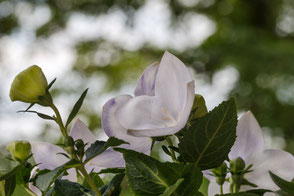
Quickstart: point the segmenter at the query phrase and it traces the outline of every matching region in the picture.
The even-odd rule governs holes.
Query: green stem
[[[240,189],[238,185],[236,183],[235,185],[235,192],[238,193],[239,193],[239,189]]]
[[[223,185],[220,185],[220,193],[223,194]]]
[[[232,182],[230,185],[230,193],[233,193],[234,191],[234,184]]]
[[[67,131],[64,125],[63,126],[63,122],[60,114],[56,106],[52,103],[50,106],[54,112],[56,116],[56,121],[59,126],[61,131],[63,135],[63,136],[67,137],[68,135]]]
[[[1,195],[4,196],[5,196],[4,182],[5,181],[1,181],[0,183]]]
[[[99,191],[89,175],[88,174],[84,167],[84,165],[80,166],[82,167],[78,167],[79,170],[83,175],[85,179],[88,183],[94,192],[95,192],[96,196],[101,196],[101,195],[100,191]]]
[[[32,196],[37,196],[37,194],[36,194],[30,189],[25,185],[23,186],[24,188],[27,192],[29,194]]]
[[[171,155],[173,162],[177,163],[178,161],[176,157],[175,153],[173,149],[170,149],[171,153]],[[173,146],[173,143],[170,137],[166,137],[166,140],[169,146]]]

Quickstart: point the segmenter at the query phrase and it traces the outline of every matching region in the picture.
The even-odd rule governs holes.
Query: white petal
[[[158,128],[155,127],[151,125],[149,125],[150,129],[147,129],[147,124],[143,127],[135,127],[135,126],[129,130],[128,129],[128,134],[140,137],[145,136],[143,137],[150,136],[148,137],[161,136],[174,134],[184,127],[189,117],[190,113],[193,103],[195,94],[194,93],[194,81],[192,81],[186,85],[187,93],[186,100],[187,98],[186,103],[184,110],[180,112],[179,118],[177,121],[171,120],[171,118],[167,119],[166,113],[159,111],[156,113],[154,113],[154,116],[160,114],[163,116],[157,116],[157,120],[161,120],[162,124],[166,123],[165,125]],[[144,114],[144,109],[148,109],[148,107],[144,108],[142,108],[142,112],[141,110],[142,115],[136,115],[137,119],[136,117],[137,122],[142,118],[146,117],[146,114]],[[136,120],[132,123],[136,124]],[[136,107],[138,108],[141,106],[139,105]],[[142,128],[144,129],[139,129]]]
[[[125,162],[123,158],[122,153],[117,152],[111,149],[108,149],[100,155],[99,155],[91,160],[88,165],[90,166],[88,167],[93,167],[96,171],[103,168],[114,168],[123,167],[125,166]]]
[[[102,114],[102,127],[107,135],[110,137],[113,136],[122,135],[126,135],[126,128],[121,125],[118,121],[116,115],[116,111],[124,104],[132,98],[132,96],[128,95],[121,95],[117,97],[111,99],[107,102],[105,104],[103,107]]]
[[[252,154],[262,153],[264,149],[264,140],[263,136],[262,131],[258,123],[252,113],[249,111],[241,117],[238,123],[237,128],[237,137],[234,145],[231,150],[229,154],[229,158],[232,159],[239,157],[242,157],[243,159],[247,159],[247,157],[254,155]]]
[[[214,180],[216,178],[211,174],[213,173],[209,170],[205,170],[203,171],[202,171],[204,176],[210,181]]]
[[[42,193],[37,187],[32,184],[34,183],[29,183],[29,189],[33,192],[38,196],[41,196],[42,194]]]
[[[134,96],[139,96],[143,95],[154,96],[155,94],[155,84],[157,72],[158,72],[159,64],[160,63],[156,62],[147,67],[143,73],[138,81],[134,94],[136,95]]]
[[[220,186],[214,181],[216,180],[211,180],[208,188],[208,194],[209,196],[213,196],[217,194],[220,194]],[[229,188],[230,186],[228,182],[225,182],[223,186],[223,192],[224,194],[229,193],[230,193],[230,188]]]
[[[75,182],[77,181],[77,177],[76,170],[75,168],[72,168],[67,170],[68,174],[68,175],[62,177],[62,179],[66,179],[70,181]]]
[[[69,134],[74,140],[81,139],[85,142],[83,143],[88,143],[88,146],[93,143],[97,140],[93,133],[89,130],[87,126],[79,119],[77,119],[71,130]]]
[[[29,187],[31,191],[32,190],[37,196],[41,196],[42,194],[42,193],[37,187],[32,184],[34,183],[29,183]],[[38,168],[39,169],[38,167],[34,167],[32,171],[31,170],[30,179],[31,179],[35,177],[37,173]]]
[[[178,119],[184,109],[186,104],[187,88],[187,84],[193,80],[191,75],[187,68],[182,61],[181,61],[175,56],[168,52],[165,52],[160,63],[157,75],[155,86],[155,95],[160,97],[161,103],[163,108],[165,108],[174,119]]]
[[[185,125],[189,115],[193,103],[194,95],[194,82],[186,66],[175,56],[167,52],[166,51],[160,63],[155,83],[155,96],[140,96],[131,99],[117,111],[117,117],[120,123],[126,128],[132,131],[129,133],[138,136],[155,136],[166,135],[175,133]],[[188,103],[187,101],[191,100],[190,94],[189,90],[193,91],[192,96],[192,104]]]
[[[132,97],[128,95],[122,95],[117,97],[110,100],[104,105],[102,113],[102,126],[106,133],[109,137],[113,136],[115,137],[123,140],[130,143],[130,145],[121,145],[120,147],[133,149],[134,150],[148,154],[150,153],[150,149],[152,141],[150,138],[139,138],[128,135],[127,134],[127,129],[121,125],[116,116],[117,110],[119,110],[125,103],[129,101]]]
[[[280,177],[286,180],[291,181],[294,176],[294,173],[291,171],[294,171],[294,157],[289,153],[281,150],[269,149],[270,150],[265,150],[264,153],[259,154],[254,157],[252,157],[251,161],[253,164],[253,168],[252,168],[254,171],[247,174],[245,176],[249,181],[259,186],[258,187],[258,188],[263,189],[269,189],[275,191],[279,189],[274,183],[271,179],[269,175],[269,170],[271,171]],[[244,190],[247,190],[251,187],[244,187]]]
[[[41,170],[48,169],[52,170],[59,166],[60,166],[68,161],[68,159],[64,156],[56,153],[66,153],[62,148],[56,145],[51,144],[46,142],[31,142],[33,157],[36,163],[39,164],[38,166]]]
[[[166,109],[161,106],[161,101],[157,97],[143,96],[138,96],[140,97],[135,97],[131,99],[125,104],[117,110],[116,115],[121,125],[128,129],[138,130],[143,129],[155,129],[174,126],[176,125],[176,121],[170,117]]]

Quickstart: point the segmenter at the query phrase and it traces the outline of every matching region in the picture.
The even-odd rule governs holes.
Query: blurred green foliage
[[[170,10],[172,20],[171,25],[175,27],[182,22],[184,15],[189,12],[205,15],[216,24],[216,32],[199,46],[181,51],[174,51],[170,48],[165,48],[172,52],[199,73],[204,73],[211,77],[215,72],[228,65],[233,66],[239,71],[239,80],[230,95],[235,97],[240,110],[252,110],[261,125],[270,127],[273,135],[283,136],[287,142],[287,150],[294,153],[294,35],[294,1],[288,0],[177,0],[166,1]],[[73,66],[73,70],[78,72],[85,77],[102,76],[106,78],[105,87],[102,92],[95,92],[95,96],[108,92],[120,89],[123,85],[138,78],[140,72],[148,65],[159,58],[163,53],[163,49],[145,44],[137,50],[128,50],[113,42],[101,39],[86,40],[75,43],[76,61]],[[23,0],[34,7],[41,5],[49,7],[52,17],[35,31],[37,39],[44,39],[65,28],[72,13],[82,13],[88,16],[97,16],[108,13],[110,9],[118,9],[124,12],[127,17],[126,25],[132,27],[136,11],[142,7],[146,2],[142,0],[98,0]],[[10,35],[21,27],[15,12],[0,17],[0,35]],[[99,116],[84,108],[83,113],[88,117],[91,130],[100,127]],[[96,62],[94,53],[100,50],[110,54],[110,60],[103,62]],[[15,6],[21,1],[11,0],[10,3]],[[59,94],[61,89],[56,89],[54,93]],[[2,0],[0,7],[6,6]]]

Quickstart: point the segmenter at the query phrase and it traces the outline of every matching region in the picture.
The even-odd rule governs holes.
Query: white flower
[[[41,170],[47,169],[52,170],[66,163],[66,162],[70,160],[60,153],[64,153],[67,154],[64,149],[56,145],[50,143],[37,141],[39,142],[31,142],[33,156],[36,163],[39,164],[38,167]],[[116,168],[125,166],[125,162],[121,153],[115,151],[111,149],[108,149],[101,154],[89,161],[85,166],[88,173],[92,171],[98,172],[102,169],[107,168]],[[71,130],[69,135],[75,140],[82,139],[85,144],[87,143],[86,148],[96,141],[97,139],[84,123],[78,119],[75,123]],[[133,136],[124,136],[121,132],[120,135],[111,135],[130,143],[132,145],[124,144],[119,147],[125,148],[129,148],[146,154],[150,154],[150,149],[152,140],[149,138],[143,138],[138,140],[141,142],[141,147],[135,146],[133,141],[129,138]],[[76,172],[74,168],[67,170],[69,175],[62,177],[71,181],[76,181],[77,179]],[[40,191],[34,186],[30,183],[30,188],[38,195],[40,195]],[[35,175],[36,171],[31,174]],[[143,139],[147,140],[143,143]]]
[[[175,133],[184,127],[187,121],[193,104],[194,96],[194,81],[186,66],[175,56],[167,52],[165,52],[160,63],[153,63],[143,72],[135,90],[135,97],[128,95],[122,95],[108,101],[105,105],[103,110],[102,121],[105,132],[109,135],[118,134],[121,130],[124,136],[126,132],[130,135],[141,137],[150,137],[170,135]]]
[[[257,185],[259,189],[267,189],[275,191],[280,190],[274,183],[271,179],[269,175],[269,170],[273,172],[277,175],[285,179],[290,181],[294,176],[294,157],[289,153],[281,150],[273,149],[264,149],[264,141],[262,131],[258,123],[252,113],[249,111],[241,117],[238,123],[237,130],[237,138],[234,145],[229,153],[229,157],[231,160],[235,158],[240,157],[244,160],[247,166],[253,163],[252,172],[245,174],[245,177],[248,181]],[[216,183],[215,180],[211,180],[209,188],[209,196],[211,195],[219,194],[219,187]],[[224,193],[229,193],[229,183],[225,183],[223,187],[224,187]],[[249,190],[255,188],[248,186],[241,186],[241,191]],[[273,193],[267,193],[264,195],[276,195]]]
[[[66,163],[70,159],[59,153],[63,153],[68,154],[65,150],[58,146],[50,143],[45,142],[41,142],[31,142],[32,146],[32,151],[35,162],[38,164],[38,168],[41,170],[47,169],[52,170]],[[94,158],[85,165],[85,167],[88,172],[92,171],[97,172],[104,168],[117,167],[124,167],[124,161],[121,153],[116,152],[111,149],[106,150],[106,151]],[[97,139],[84,123],[78,119],[75,123],[71,130],[69,135],[75,140],[82,139],[85,144],[87,143],[86,148],[96,141]],[[68,171],[69,175],[64,178],[68,179],[72,181],[76,181],[76,174],[75,169],[69,169]]]

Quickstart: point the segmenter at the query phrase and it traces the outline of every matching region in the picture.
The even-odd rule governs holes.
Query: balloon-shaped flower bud
[[[244,160],[240,157],[238,157],[230,161],[230,171],[234,174],[240,173],[244,170],[246,165],[245,164]]]
[[[10,153],[14,160],[22,162],[23,161],[24,161],[30,156],[31,152],[31,144],[27,141],[13,141],[7,145],[7,151],[10,152]]]
[[[222,165],[217,168],[212,169],[211,171],[215,177],[216,181],[218,185],[223,185],[226,179],[227,171],[228,173],[227,168],[227,166],[224,162]]]
[[[28,68],[17,75],[13,81],[11,87],[9,96],[10,96],[11,101],[20,101],[28,103],[34,103],[39,102],[40,97],[42,97],[46,95],[46,93],[48,85],[47,80],[44,74],[43,73],[41,68],[36,65],[33,65]]]

